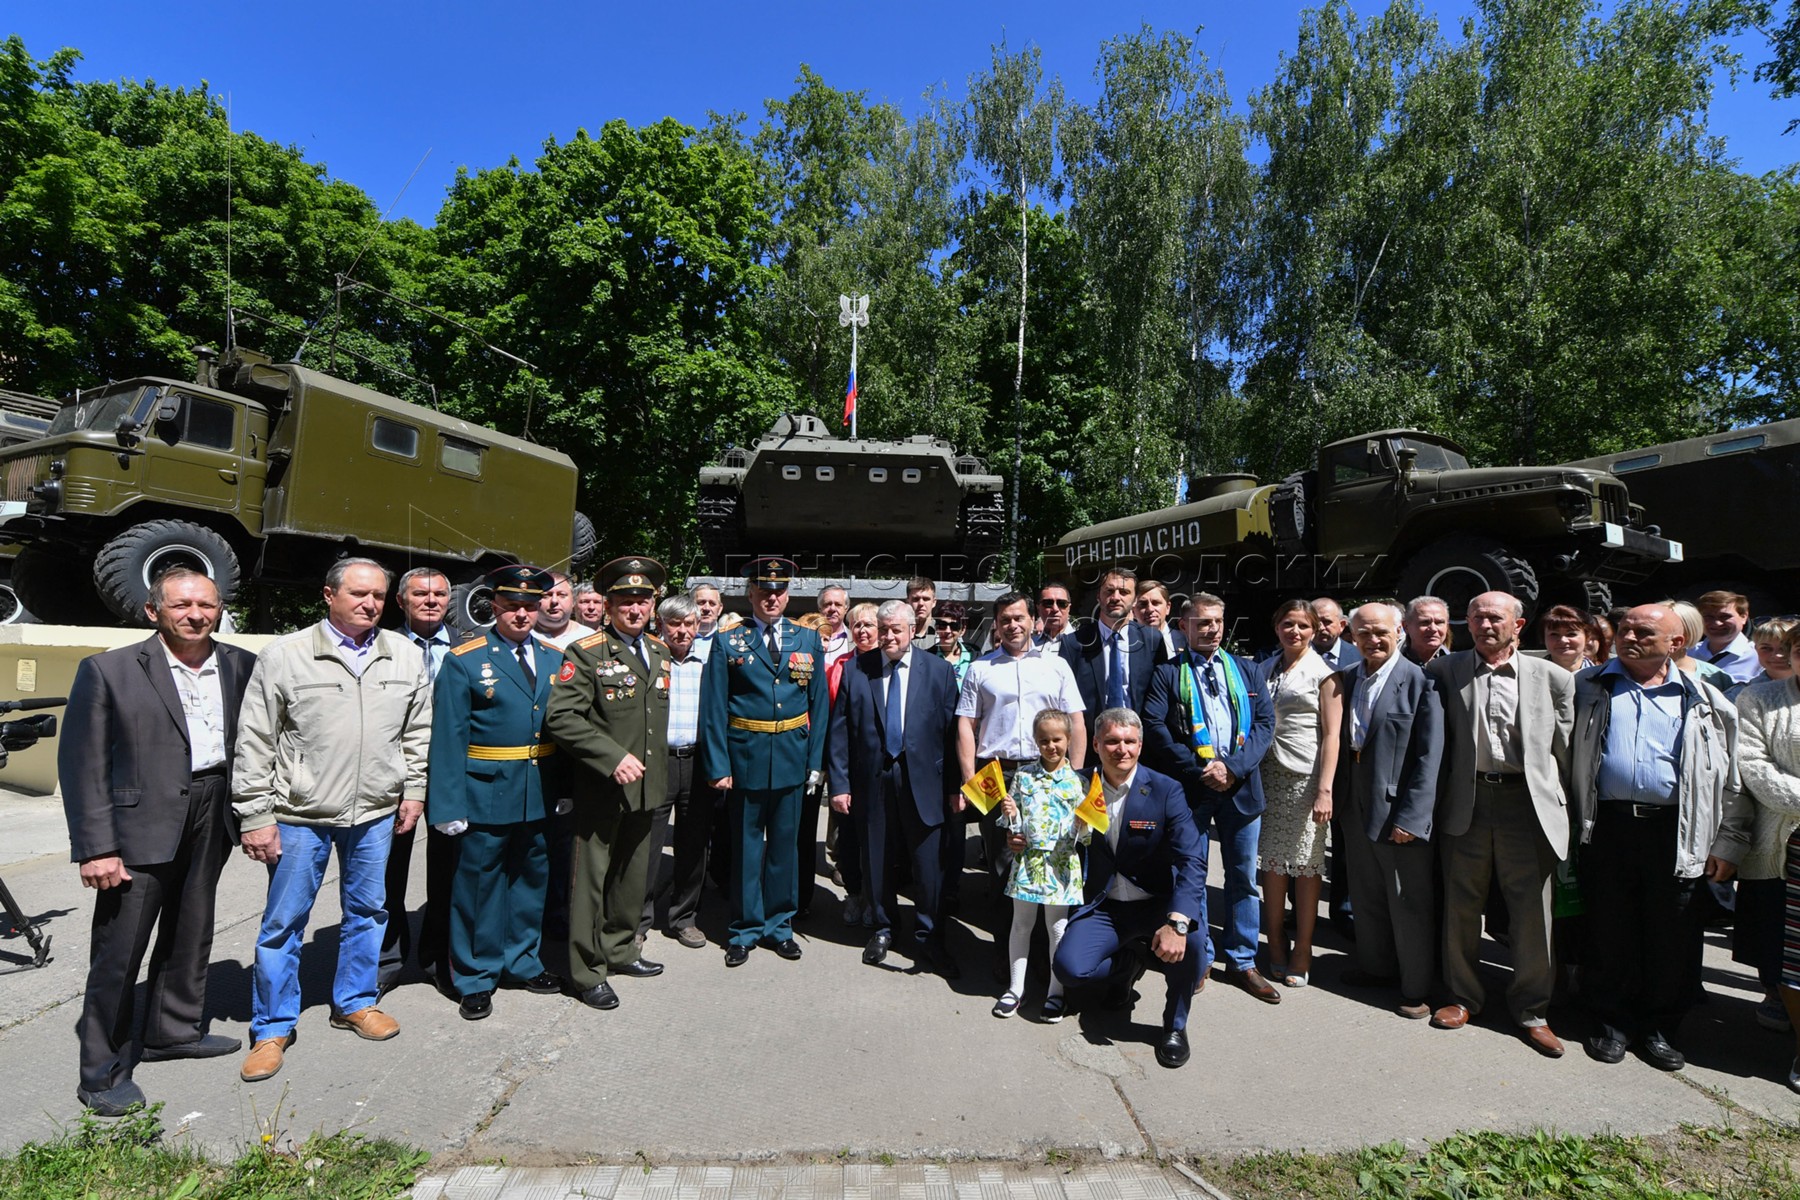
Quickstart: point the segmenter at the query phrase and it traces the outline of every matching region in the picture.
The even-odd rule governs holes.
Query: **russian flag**
[[[855,364],[852,362],[845,399],[845,403],[842,424],[847,426],[851,424],[856,408],[858,389]]]

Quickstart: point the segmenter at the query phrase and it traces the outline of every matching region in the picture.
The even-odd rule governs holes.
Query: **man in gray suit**
[[[145,641],[83,660],[70,691],[58,752],[58,771],[73,853],[84,886],[97,890],[86,992],[77,1030],[80,1046],[79,1101],[102,1116],[117,1116],[146,1097],[132,1078],[133,1062],[235,1054],[241,1042],[205,1032],[205,999],[217,880],[236,831],[230,817],[228,776],[239,708],[256,656],[212,639],[223,608],[214,581],[195,571],[176,567],[157,577],[145,611],[158,633]],[[140,1042],[133,1033],[136,982],[154,927],[160,927],[148,974],[148,1003]]]
[[[1505,592],[1487,592],[1472,599],[1466,615],[1474,649],[1440,657],[1426,668],[1444,698],[1448,747],[1437,814],[1445,892],[1443,971],[1451,1001],[1436,1011],[1431,1022],[1439,1028],[1459,1029],[1481,1010],[1484,994],[1478,971],[1482,915],[1491,882],[1497,882],[1509,913],[1513,974],[1508,990],[1508,1006],[1529,1045],[1548,1057],[1561,1057],[1565,1048],[1546,1022],[1554,981],[1551,947],[1553,873],[1568,851],[1570,827],[1564,786],[1573,724],[1574,677],[1552,662],[1518,653],[1518,636],[1525,623],[1521,602]]]
[[[1337,674],[1342,715],[1326,714],[1325,749],[1335,726],[1339,748],[1332,795],[1346,832],[1344,851],[1349,863],[1351,900],[1357,914],[1356,965],[1342,976],[1350,986],[1399,986],[1399,1015],[1416,1020],[1431,1015],[1427,1000],[1436,983],[1436,893],[1432,838],[1442,739],[1442,712],[1439,699],[1422,669],[1400,654],[1401,614],[1392,604],[1367,603],[1354,610],[1349,627],[1361,660]]]

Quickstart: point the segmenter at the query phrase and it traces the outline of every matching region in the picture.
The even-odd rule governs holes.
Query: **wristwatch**
[[[1185,937],[1191,932],[1192,922],[1183,916],[1169,919],[1168,923],[1171,928],[1178,936]]]

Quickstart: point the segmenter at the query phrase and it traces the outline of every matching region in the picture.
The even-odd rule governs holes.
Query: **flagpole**
[[[850,380],[847,403],[851,439],[856,441],[858,420],[857,368],[859,344],[858,329],[868,323],[868,295],[853,296],[840,294],[840,326],[850,326],[852,334],[852,352],[850,364]]]

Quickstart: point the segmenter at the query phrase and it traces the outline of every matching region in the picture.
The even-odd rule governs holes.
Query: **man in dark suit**
[[[1225,979],[1265,1003],[1279,1004],[1280,994],[1255,967],[1261,917],[1256,878],[1261,816],[1265,807],[1259,767],[1273,740],[1273,704],[1253,665],[1221,649],[1225,628],[1225,602],[1203,591],[1184,602],[1182,623],[1189,649],[1155,671],[1143,708],[1147,763],[1181,783],[1200,835],[1204,864],[1209,830],[1216,825],[1225,873],[1225,902],[1218,949],[1226,960]],[[1207,917],[1204,894],[1198,915],[1204,936]],[[1214,958],[1209,944],[1200,979]]]
[[[798,960],[803,951],[791,934],[799,897],[798,872],[815,864],[797,862],[803,790],[820,782],[830,703],[819,635],[783,617],[796,567],[786,558],[761,558],[750,564],[746,575],[753,620],[716,635],[702,675],[699,756],[700,777],[727,794],[727,827],[737,840],[731,858],[731,926],[725,966],[741,967],[756,944],[766,943],[784,960]]]
[[[667,646],[645,631],[666,571],[648,557],[627,557],[612,561],[598,571],[597,584],[606,596],[610,627],[571,644],[549,701],[545,728],[576,764],[575,867],[571,893],[569,954],[571,981],[581,1002],[602,1011],[620,1003],[608,977],[652,978],[663,973],[662,965],[644,958],[636,937],[646,895],[653,817],[667,801],[670,662]]]
[[[151,588],[145,614],[158,631],[143,643],[92,656],[81,663],[70,692],[58,753],[58,771],[73,853],[84,886],[97,890],[85,1000],[77,1028],[80,1045],[79,1101],[101,1115],[117,1116],[146,1097],[132,1078],[133,1062],[232,1054],[242,1046],[238,1039],[205,1033],[205,997],[217,881],[236,830],[228,809],[230,764],[238,713],[255,655],[212,640],[222,609],[214,581],[195,571],[177,567],[160,575]],[[134,989],[153,926],[160,926],[148,973],[148,1005],[140,1043],[134,1039]]]
[[[912,957],[919,964],[935,962],[947,978],[958,974],[943,942],[942,903],[956,852],[961,850],[961,823],[951,824],[952,837],[944,833],[959,790],[956,751],[958,690],[955,669],[942,658],[913,645],[913,614],[904,602],[888,601],[878,610],[878,648],[859,655],[844,670],[831,719],[828,742],[832,808],[855,821],[866,884],[872,900],[874,932],[863,952],[865,964],[881,964],[889,951],[896,905],[894,874],[888,868],[890,850],[907,855],[916,892]]]
[[[1436,891],[1433,826],[1442,743],[1442,707],[1423,670],[1400,653],[1402,615],[1392,604],[1370,603],[1356,608],[1349,625],[1360,659],[1336,676],[1341,703],[1335,722],[1326,715],[1327,741],[1335,723],[1338,751],[1333,788],[1333,812],[1342,814],[1353,904],[1358,917],[1354,967],[1343,976],[1352,986],[1400,986],[1399,1014],[1412,1020],[1430,1017],[1429,996],[1436,984]]]
[[[1525,623],[1522,602],[1506,592],[1487,592],[1469,602],[1466,623],[1475,648],[1436,658],[1427,668],[1444,704],[1446,749],[1436,821],[1444,884],[1443,976],[1452,1001],[1433,1014],[1433,1026],[1456,1030],[1481,1011],[1485,996],[1479,973],[1481,920],[1491,882],[1497,883],[1509,915],[1512,976],[1507,992],[1508,1007],[1527,1044],[1546,1057],[1561,1057],[1565,1048],[1546,1020],[1555,980],[1551,945],[1554,868],[1569,852],[1570,824],[1564,782],[1569,762],[1574,715],[1574,677],[1552,662],[1519,653],[1518,638]]]
[[[506,982],[543,995],[560,991],[562,981],[545,969],[540,949],[550,869],[545,817],[566,790],[555,744],[545,735],[545,708],[564,659],[560,650],[533,636],[540,598],[553,582],[550,573],[514,564],[488,574],[496,624],[482,636],[460,644],[446,658],[434,684],[427,819],[437,836],[459,846],[450,890],[447,932],[450,975],[443,983],[455,989],[462,1018],[475,1021],[490,1015],[494,988]]]
[[[1205,930],[1200,914],[1206,874],[1203,842],[1179,783],[1139,764],[1143,733],[1141,719],[1129,709],[1111,708],[1098,715],[1098,765],[1109,826],[1105,833],[1096,832],[1089,846],[1084,904],[1070,917],[1052,966],[1066,987],[1113,978],[1117,995],[1110,1006],[1128,1008],[1132,1001],[1131,985],[1142,970],[1128,948],[1135,939],[1149,937],[1151,954],[1165,965],[1166,996],[1156,1058],[1164,1067],[1179,1068],[1189,1059],[1189,1043],[1185,1032],[1190,1004],[1205,966]]]
[[[1144,629],[1130,619],[1136,596],[1136,574],[1125,568],[1113,568],[1101,579],[1097,621],[1085,624],[1060,640],[1059,651],[1071,669],[1083,702],[1086,728],[1092,733],[1099,711],[1111,707],[1125,707],[1141,713],[1155,664],[1162,658],[1162,644],[1145,636]]]

